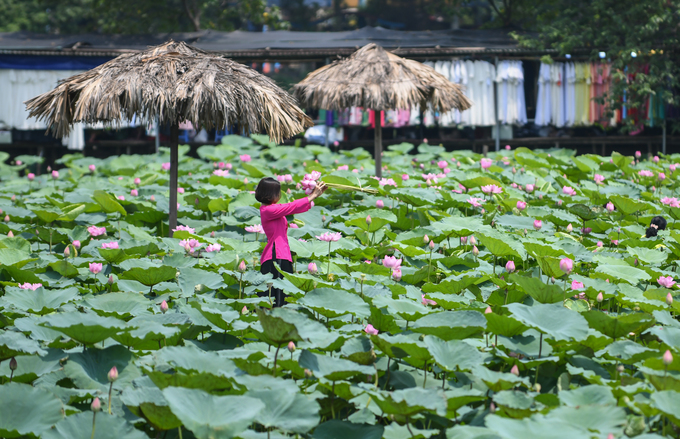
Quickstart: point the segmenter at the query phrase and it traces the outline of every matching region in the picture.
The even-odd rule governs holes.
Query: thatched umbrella
[[[178,135],[180,122],[189,121],[196,127],[215,128],[238,125],[247,132],[267,132],[273,141],[278,142],[301,132],[312,123],[289,94],[278,87],[272,80],[241,64],[206,52],[181,42],[170,41],[142,52],[124,54],[94,69],[71,77],[63,81],[53,90],[26,102],[30,116],[45,120],[54,135],[60,137],[68,134],[72,124],[79,122],[93,123],[100,122],[111,124],[124,120],[131,120],[134,115],[146,121],[158,120],[171,125],[170,213],[169,217],[170,235],[177,224]]]
[[[371,43],[360,49],[347,58],[336,61],[312,72],[302,81],[293,87],[294,94],[304,107],[337,110],[352,107],[361,107],[376,111],[375,132],[375,152],[376,176],[381,177],[382,130],[381,119],[383,110],[409,109],[417,105],[424,109],[430,103],[434,110],[444,112],[456,109],[463,111],[472,105],[459,86],[453,83],[430,67],[416,61],[405,59],[386,51],[378,45]]]

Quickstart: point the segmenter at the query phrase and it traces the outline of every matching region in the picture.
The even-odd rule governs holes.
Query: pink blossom
[[[385,207],[384,206],[384,202],[381,200],[377,200],[376,203],[376,207],[381,208]]]
[[[250,162],[251,160],[251,156],[247,154],[243,154],[245,155],[240,155],[239,157],[242,162]]]
[[[318,269],[316,264],[313,262],[312,262],[308,264],[308,270],[310,274],[314,275],[318,273]]]
[[[437,302],[433,300],[429,299],[425,297],[425,293],[421,295],[422,302],[421,302],[424,306],[433,305],[437,305]]]
[[[410,176],[407,174],[402,174],[402,180],[405,181],[410,179]]]
[[[168,162],[164,163],[163,162],[161,166],[162,170],[170,170],[171,166],[172,165]]]
[[[381,180],[380,178],[379,185],[382,186],[387,186],[385,185],[392,186],[397,186],[397,183],[392,178],[386,179],[387,178],[382,178]]]
[[[574,261],[569,258],[564,258],[560,260],[559,266],[561,270],[567,274],[569,274],[572,272],[573,268]]]
[[[674,281],[672,276],[666,276],[668,277],[660,276],[657,280],[658,284],[666,288],[672,288],[673,286],[676,282]]]
[[[137,189],[132,189],[130,193],[131,195],[132,196],[136,196],[134,197],[138,196],[138,192]]]
[[[515,188],[519,188],[518,187],[517,183],[514,183],[514,181],[511,185],[511,187]]]
[[[540,220],[535,220],[533,224],[534,229],[538,231],[539,230],[542,228],[542,221]]]
[[[94,164],[90,164],[88,168],[89,168],[90,172],[94,173],[96,169],[96,166]]]
[[[138,177],[134,179],[134,184],[136,185],[140,185],[141,183],[141,179]]]
[[[505,148],[507,150],[511,150],[511,146],[510,145],[506,145]]]
[[[659,172],[658,177],[659,180],[663,181],[666,177],[664,173],[663,172]]]
[[[20,284],[17,286],[21,289],[29,289],[34,291],[43,286],[41,283],[37,283],[33,284],[29,283],[23,283],[25,284]]]
[[[257,225],[248,226],[244,227],[247,232],[253,233],[257,233],[264,234],[264,232],[263,228],[261,224],[255,224]]]
[[[378,330],[374,328],[372,324],[367,324],[367,325],[364,330],[368,335],[378,335],[379,331]]]
[[[95,275],[102,271],[103,265],[102,263],[89,263],[89,271]]]
[[[511,273],[514,272],[516,268],[514,262],[510,260],[510,261],[507,262],[505,267],[507,272]]]
[[[402,276],[402,271],[398,268],[396,269],[394,269],[392,273],[392,279],[397,282],[398,282],[401,280]]]
[[[516,206],[517,208],[520,212],[527,208],[527,203],[523,201],[517,201]]]
[[[525,189],[527,193],[532,193],[534,191],[535,185],[533,184],[527,184]]]
[[[606,204],[606,208],[609,212],[613,212],[615,209],[615,207],[613,203],[611,202],[609,202]]]
[[[298,225],[294,223],[290,223],[289,226],[291,228],[296,229],[300,227]]]
[[[618,240],[612,240],[612,244],[616,246],[618,246],[619,242]]]
[[[482,192],[488,195],[489,194],[499,194],[503,192],[502,188],[494,184],[490,184],[492,185],[486,185],[481,187]]]
[[[558,206],[562,206],[563,202],[563,200],[559,199],[558,199],[556,203]]]
[[[640,157],[641,159],[641,151],[636,151],[635,153],[635,157],[639,159]]]
[[[108,243],[102,243],[101,249],[118,249],[119,247],[119,243],[117,242],[110,242]]]
[[[27,175],[27,179],[30,181],[34,181],[35,177],[35,174],[33,173],[28,173]]]
[[[383,264],[386,268],[395,269],[400,268],[402,260],[403,259],[397,259],[396,257],[392,256],[385,256],[383,260]]]
[[[126,200],[124,199],[126,198],[122,195],[119,195],[117,198],[122,201]]]
[[[653,177],[654,175],[652,171],[646,170],[641,170],[637,173],[642,177]]]
[[[190,233],[190,234],[194,234],[195,233],[195,229],[187,226],[182,225],[178,225],[174,230],[173,228],[173,232],[182,231],[186,231]]]
[[[666,350],[662,358],[662,360],[665,366],[668,366],[672,364],[673,362],[673,357],[671,352],[669,351],[671,350]]]
[[[53,170],[51,176],[52,174],[53,179],[57,179],[59,176],[59,172],[55,170]]]
[[[180,246],[184,248],[187,252],[192,253],[196,250],[194,249],[200,248],[202,245],[198,240],[194,239],[190,239],[188,240],[181,240],[179,244]]]
[[[185,189],[181,187],[180,188],[179,186],[177,190],[179,194],[183,194],[185,193]]]
[[[205,250],[207,252],[219,252],[221,249],[221,245],[218,243],[215,243],[208,245]]]
[[[481,167],[482,169],[486,169],[490,168],[493,163],[493,160],[488,158],[482,158],[480,161]]]
[[[597,184],[601,184],[605,179],[605,177],[599,174],[595,174],[594,176],[594,180],[596,183]]]
[[[571,284],[571,289],[574,290],[579,290],[585,288],[584,284],[581,282],[574,280],[573,280]]]
[[[437,164],[440,169],[443,169],[447,167],[449,162],[442,160],[437,163]]]
[[[576,194],[576,192],[573,188],[568,186],[564,186],[562,189],[562,192],[566,195],[572,196]]]
[[[340,240],[342,236],[343,235],[339,232],[327,232],[315,238],[325,242],[335,242]]]
[[[596,245],[598,246],[596,247],[603,247],[603,243],[602,241],[598,241]]]
[[[169,308],[167,302],[164,300],[163,300],[160,305],[160,309],[162,312],[163,313],[167,312],[168,308]]]
[[[100,236],[106,234],[106,230],[105,227],[98,227],[93,225],[93,226],[88,227],[87,229],[91,236],[96,237],[96,236]]]
[[[677,166],[678,165],[673,163],[669,165],[669,169],[671,173],[675,171],[677,167]]]
[[[653,158],[653,162],[656,163],[658,163],[660,159],[659,158],[658,156],[654,156]]]
[[[218,176],[225,177],[230,174],[228,170],[224,170],[218,169],[213,171],[213,174]]]
[[[480,198],[471,197],[466,201],[469,203],[474,207],[480,207],[483,205],[480,203],[486,201]]]
[[[73,246],[77,249],[81,247],[81,244],[79,240],[74,240],[72,243]]]
[[[341,170],[349,170],[349,166],[347,165],[341,165],[340,167],[339,165],[337,169],[340,171]]]

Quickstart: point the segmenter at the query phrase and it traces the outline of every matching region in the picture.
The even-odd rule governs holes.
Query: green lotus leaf
[[[533,306],[529,306],[518,303],[513,303],[506,306],[511,313],[512,317],[526,325],[534,328],[558,340],[584,340],[587,336],[587,321],[580,314],[565,308],[560,304],[538,304]]]
[[[0,427],[0,436],[4,438],[18,438],[30,435],[40,436],[62,419],[64,407],[61,401],[54,394],[43,388],[35,388],[27,384],[15,383],[8,383],[0,386]]]

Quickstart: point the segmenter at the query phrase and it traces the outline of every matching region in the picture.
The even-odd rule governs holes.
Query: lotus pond
[[[168,239],[168,149],[151,156],[118,156],[102,160],[75,155],[63,157],[56,173],[37,176],[28,173],[39,158],[26,156],[0,166],[0,329],[0,438],[229,438],[404,439],[680,437],[680,296],[676,287],[680,247],[677,156],[641,157],[582,155],[567,150],[533,151],[523,148],[481,156],[468,151],[449,152],[435,145],[393,145],[384,154],[384,179],[374,179],[371,155],[362,149],[335,152],[320,146],[286,147],[270,144],[266,138],[227,136],[219,146],[201,146],[198,159],[188,156],[188,147],[180,147],[179,228]],[[288,232],[296,272],[276,280],[259,273],[259,256],[266,239],[259,231],[259,208],[252,191],[262,176],[278,176],[284,191],[282,202],[305,196],[299,183],[316,170],[325,182],[364,188],[369,192],[328,190],[308,213],[297,215]],[[268,288],[282,288],[289,296],[286,307],[271,309]],[[666,218],[668,226],[649,239],[644,234],[656,214]]]

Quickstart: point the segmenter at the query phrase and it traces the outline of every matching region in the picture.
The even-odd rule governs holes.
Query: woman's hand
[[[313,190],[313,191],[308,197],[308,198],[310,202],[321,195],[326,191],[327,187],[325,183],[321,182],[319,182]]]

